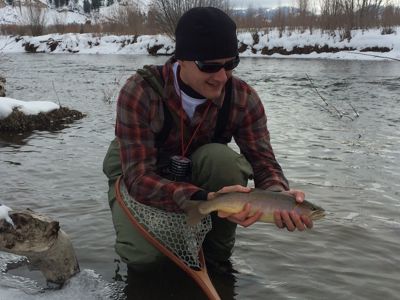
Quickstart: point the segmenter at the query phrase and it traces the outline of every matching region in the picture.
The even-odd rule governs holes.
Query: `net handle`
[[[123,177],[119,176],[115,184],[116,200],[131,222],[132,224],[146,240],[154,246],[193,279],[199,286],[207,296],[211,300],[221,300],[221,299],[211,281],[208,275],[203,252],[201,248],[199,254],[199,259],[201,267],[198,271],[192,269],[188,266],[172,252],[165,247],[146,230],[134,217],[130,212],[123,199],[120,190],[120,185]]]

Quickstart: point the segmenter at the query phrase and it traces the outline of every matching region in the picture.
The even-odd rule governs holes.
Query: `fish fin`
[[[194,226],[198,224],[206,215],[200,213],[199,208],[201,201],[197,201],[190,200],[186,201],[185,200],[185,204],[184,211],[186,212],[187,218],[186,217],[187,222],[190,226]]]

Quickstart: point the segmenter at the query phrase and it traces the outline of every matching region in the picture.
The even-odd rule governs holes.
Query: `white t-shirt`
[[[179,64],[178,62],[175,62],[173,66],[174,78],[174,84],[176,91],[178,95],[181,95],[183,108],[186,113],[190,119],[191,121],[193,118],[193,116],[197,106],[203,104],[208,99],[200,99],[191,97],[185,93],[183,92],[185,91],[181,90],[178,83],[177,72]]]

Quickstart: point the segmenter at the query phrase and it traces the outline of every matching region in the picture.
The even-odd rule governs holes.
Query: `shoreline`
[[[400,27],[396,27],[392,34],[382,34],[380,29],[360,30],[352,30],[350,39],[342,39],[340,31],[332,32],[326,32],[321,30],[305,31],[280,31],[276,29],[267,31],[249,32],[238,32],[238,47],[241,57],[301,58],[343,59],[360,60],[387,60],[400,61]],[[174,40],[164,35],[146,35],[136,36],[128,35],[78,34],[69,33],[65,34],[52,34],[34,37],[28,36],[0,36],[0,55],[11,53],[58,53],[81,54],[135,54],[159,56],[165,55],[170,57],[174,52]]]

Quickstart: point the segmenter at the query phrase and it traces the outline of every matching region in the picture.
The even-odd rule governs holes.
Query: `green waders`
[[[109,148],[103,163],[103,171],[109,179],[109,187],[108,198],[116,234],[116,243],[115,248],[117,253],[128,266],[137,269],[141,269],[147,264],[156,262],[166,258],[157,249],[146,241],[134,227],[120,207],[115,198],[115,184],[116,180],[121,174],[121,170],[118,144],[114,139]],[[223,144],[212,143],[203,146],[196,150],[191,157],[192,161],[192,183],[208,191],[216,191],[225,186],[240,184],[246,187],[248,179],[252,173],[252,169],[250,165],[244,157]],[[212,229],[207,235],[203,244],[204,253],[207,260],[219,262],[227,261],[231,255],[235,240],[236,224],[218,217],[216,214],[212,214]]]

